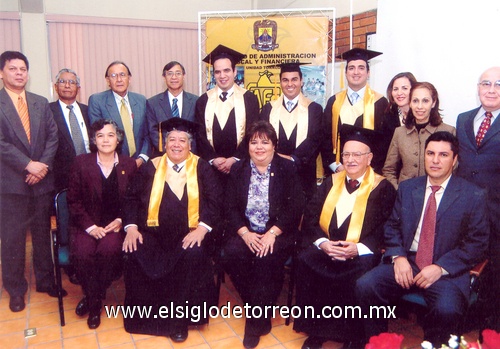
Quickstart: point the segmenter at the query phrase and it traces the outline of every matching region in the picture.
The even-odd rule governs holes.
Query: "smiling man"
[[[140,168],[125,199],[124,217],[123,222],[126,233],[123,249],[128,255],[124,273],[126,289],[125,306],[152,306],[152,314],[158,314],[159,306],[163,305],[171,309],[177,306],[190,309],[189,313],[182,316],[154,317],[144,318],[137,316],[124,319],[125,328],[127,332],[169,336],[175,342],[184,342],[188,335],[188,324],[205,324],[209,318],[200,315],[199,319],[191,316],[198,307],[215,305],[216,298],[212,267],[207,246],[207,234],[211,234],[218,222],[220,213],[219,202],[221,195],[217,180],[211,167],[207,162],[190,152],[192,139],[198,125],[179,118],[171,118],[159,125],[166,135],[165,155],[150,160],[145,166]]]
[[[379,262],[381,254],[380,250],[383,240],[383,226],[391,211],[395,197],[395,190],[385,178],[375,173],[371,167],[374,155],[372,150],[376,137],[373,131],[351,126],[346,126],[342,158],[345,170],[328,177],[319,188],[317,194],[309,204],[304,215],[302,231],[305,250],[299,254],[297,264],[297,305],[303,309],[312,305],[317,316],[325,306],[356,306],[354,295],[355,281]],[[302,349],[320,349],[323,343],[329,340],[344,341],[348,348],[359,337],[358,333],[359,325],[354,320],[327,318],[308,318],[304,316],[295,319],[294,330],[307,333],[309,337],[303,344]]]
[[[292,160],[296,164],[306,198],[310,199],[316,191],[316,160],[323,135],[322,126],[322,107],[304,96],[302,92],[303,78],[300,66],[307,63],[285,63],[280,65],[280,82],[282,94],[277,100],[267,103],[262,109],[260,118],[270,122],[277,132],[279,141],[276,150],[279,155]]]
[[[388,104],[387,99],[381,94],[372,90],[368,84],[370,72],[369,60],[380,55],[382,53],[359,48],[354,48],[336,57],[347,61],[345,73],[348,84],[348,88],[332,96],[328,101],[324,111],[325,133],[321,152],[324,168],[327,173],[331,171],[341,170],[340,158],[342,137],[342,125],[347,124],[381,132],[378,142],[382,144],[380,157],[374,159],[372,166],[377,173],[381,173],[392,135],[386,136],[382,133],[384,124],[384,114]]]
[[[184,66],[180,63],[176,61],[171,61],[164,66],[162,76],[164,77],[167,88],[165,91],[154,96],[147,100],[147,109],[146,114],[148,122],[149,133],[149,137],[155,151],[163,151],[164,138],[159,144],[159,131],[155,126],[173,117],[179,117],[191,121],[195,121],[194,115],[196,102],[199,97],[189,92],[184,91],[184,82],[186,74]],[[192,152],[197,154],[196,143],[193,139],[192,148]]]
[[[105,74],[105,78],[110,89],[103,92],[91,95],[89,99],[89,116],[91,124],[98,119],[110,119],[114,121],[118,124],[119,128],[125,130],[125,138],[122,150],[122,154],[135,158],[138,167],[149,160],[150,152],[150,143],[148,137],[148,127],[146,117],[146,98],[142,95],[135,93],[129,91],[129,86],[132,79],[131,71],[125,63],[120,61],[114,61],[107,68]]]
[[[203,61],[213,66],[213,73],[216,83],[216,87],[208,91],[199,98],[196,104],[195,119],[204,128],[200,133],[200,142],[198,146],[200,155],[222,174],[229,174],[232,165],[247,154],[243,140],[246,131],[253,122],[258,120],[259,108],[257,96],[234,83],[237,75],[236,64],[247,56],[222,45],[218,45],[212,52],[205,57]],[[223,179],[228,180],[226,175]]]
[[[475,185],[457,176],[452,175],[454,166],[458,158],[459,147],[457,138],[447,131],[440,131],[431,135],[426,141],[425,154],[425,166],[427,175],[407,180],[400,183],[393,211],[384,228],[385,248],[385,257],[382,263],[357,281],[356,294],[366,315],[371,306],[390,305],[406,293],[419,289],[423,294],[428,305],[424,326],[424,339],[430,341],[436,347],[447,342],[450,334],[460,335],[461,326],[468,304],[470,289],[470,279],[469,272],[475,264],[484,259],[489,237],[489,225],[486,204],[486,192]],[[366,339],[383,332],[387,332],[387,319],[363,319]]]

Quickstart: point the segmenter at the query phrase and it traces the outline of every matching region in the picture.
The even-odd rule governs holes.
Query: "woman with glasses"
[[[91,149],[92,153],[80,155],[75,158],[70,175],[67,197],[70,215],[71,253],[75,263],[77,276],[81,284],[84,296],[77,305],[75,311],[78,316],[89,314],[87,322],[89,329],[96,329],[100,324],[100,315],[102,304],[102,300],[106,298],[106,291],[121,268],[122,258],[122,246],[124,235],[122,224],[122,204],[126,188],[137,168],[135,160],[125,155],[119,155],[125,134],[114,121],[107,119],[100,119],[92,124]]]
[[[425,175],[424,158],[424,154],[425,142],[430,135],[438,131],[448,131],[455,135],[455,129],[454,127],[444,123],[440,114],[438,93],[435,87],[429,82],[418,82],[412,86],[410,94],[410,108],[404,126],[399,127],[395,130],[386,159],[383,170],[383,174],[394,186],[397,189],[399,183],[407,179]]]

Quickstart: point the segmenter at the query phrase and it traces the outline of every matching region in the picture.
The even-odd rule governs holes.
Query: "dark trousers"
[[[1,194],[0,199],[0,224],[2,275],[3,284],[10,296],[22,296],[26,293],[28,284],[25,275],[26,237],[27,229],[31,231],[33,254],[33,263],[37,290],[45,290],[54,286],[54,272],[51,254],[50,223],[50,215],[53,199],[53,193],[43,195],[35,196],[29,196],[13,194]]]
[[[104,299],[106,290],[111,284],[117,270],[119,270],[122,260],[122,250],[123,237],[122,233],[108,233],[103,239],[96,239],[85,232],[75,233],[72,249],[72,255],[75,263],[77,276],[82,286],[85,295],[91,298],[100,299]]]
[[[256,257],[247,246],[242,238],[238,236],[233,236],[228,241],[224,249],[223,264],[233,283],[240,295],[243,301],[253,307],[259,306],[264,312],[264,307],[272,305],[276,302],[282,288],[284,277],[284,265],[291,252],[291,248],[290,239],[286,240],[284,236],[276,238],[273,254],[268,253],[265,257]],[[245,334],[259,336],[266,334],[270,331],[272,314],[268,314],[268,317],[252,317],[246,319]],[[258,315],[256,310],[255,315]]]
[[[448,277],[444,276],[422,292],[428,307],[424,322],[424,339],[430,341],[436,348],[448,341],[450,334],[460,335],[459,331],[461,322],[466,311],[468,302],[465,296],[457,286]],[[393,264],[381,264],[357,280],[356,295],[365,315],[370,313],[370,306],[389,305],[406,293],[415,291],[416,287],[406,290],[397,284],[395,280]],[[368,317],[363,320],[367,341],[370,337],[388,331],[388,320],[383,318],[372,318]],[[418,268],[410,258],[410,263],[413,268],[414,276],[419,272]]]

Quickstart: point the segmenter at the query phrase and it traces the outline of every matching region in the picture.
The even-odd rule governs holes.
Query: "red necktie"
[[[491,124],[492,114],[491,112],[485,112],[485,117],[482,122],[476,136],[476,140],[477,146],[481,146],[480,145],[483,139]]]
[[[436,216],[437,206],[435,194],[441,187],[439,186],[431,186],[432,193],[430,195],[427,202],[422,223],[416,256],[416,263],[419,268],[422,269],[427,266],[432,264],[433,258],[434,243],[436,222]]]

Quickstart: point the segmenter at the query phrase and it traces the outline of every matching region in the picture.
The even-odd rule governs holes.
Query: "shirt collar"
[[[498,109],[493,111],[492,112],[492,121],[491,119],[492,123],[500,113],[500,109]],[[481,107],[479,111],[478,112],[477,116],[480,117],[484,116],[485,112],[486,114],[486,109],[485,111],[484,107]]]
[[[290,101],[294,104],[292,105],[296,105],[298,103],[299,97],[300,94],[298,95],[294,98],[292,100],[288,99],[284,94],[283,98],[284,97],[285,106],[287,102]]]
[[[180,92],[177,96],[173,96],[173,94],[169,91],[167,90],[168,97],[171,105],[174,98],[176,98],[178,102],[182,99],[183,95],[183,91]]]
[[[451,174],[444,182],[440,185],[443,191],[445,190],[452,176]],[[432,185],[429,180],[429,177],[427,177],[426,189],[427,188],[432,186]]]
[[[230,97],[234,92],[234,83],[233,85],[229,90],[225,91],[226,92],[227,92],[227,97]],[[221,96],[222,92],[224,92],[224,91],[222,91],[217,85],[218,92],[218,96]]]
[[[366,175],[366,170],[365,173],[360,177],[356,179],[360,184],[363,180],[365,175]],[[346,177],[348,181],[352,179],[353,178],[350,178],[347,174]]]
[[[175,165],[174,164],[168,157],[167,155],[167,163],[170,169],[171,168]],[[185,165],[187,160],[186,160],[182,161],[183,162],[177,164],[177,165],[179,168],[183,168]]]
[[[348,85],[347,91],[347,95],[348,93],[349,99],[351,97],[352,93],[356,92],[359,96],[361,100],[362,98],[363,100],[366,89],[366,84],[364,87],[357,91],[352,90]]]
[[[113,90],[112,92],[116,101],[117,101],[120,105],[122,98],[125,99],[126,103],[130,105],[128,97],[128,92],[127,90],[127,94],[123,97],[114,92]]]
[[[114,155],[114,165],[116,166],[119,162],[119,158],[117,153],[115,150]],[[101,165],[102,165],[102,161],[101,163],[99,156],[99,153],[98,152],[96,153],[97,157],[97,163]]]

